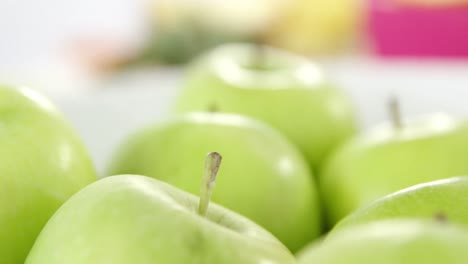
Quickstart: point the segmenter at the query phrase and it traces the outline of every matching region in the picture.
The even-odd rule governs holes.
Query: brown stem
[[[401,115],[400,104],[398,98],[394,95],[392,95],[389,100],[388,104],[390,116],[393,126],[395,130],[399,130],[403,127]]]
[[[198,210],[199,215],[206,216],[207,211],[211,197],[215,184],[216,179],[219,168],[221,163],[222,157],[219,153],[215,152],[210,152],[207,156],[205,161],[204,174],[201,187],[199,207]]]
[[[266,48],[264,44],[264,40],[261,34],[260,34],[255,38],[252,53],[251,60],[250,62],[252,67],[255,68],[259,67],[260,68],[266,65],[267,54],[266,53]]]

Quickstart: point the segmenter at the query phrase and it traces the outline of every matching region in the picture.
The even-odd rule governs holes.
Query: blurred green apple
[[[322,193],[328,219],[332,225],[352,211],[388,194],[421,183],[455,176],[468,174],[468,124],[454,119],[445,115],[439,114],[404,123],[401,127],[395,127],[390,124],[385,124],[376,128],[368,133],[353,139],[340,149],[328,162],[323,172],[319,177],[319,186]]]
[[[23,88],[16,89],[0,85],[0,264],[12,264],[23,263],[29,251],[40,231],[58,207],[77,191],[97,179],[96,174],[90,161],[87,152],[77,135],[63,117],[49,101],[35,91]]]
[[[300,254],[299,259],[299,264],[377,264],[465,264],[468,258],[468,230],[459,227],[441,223],[411,220],[385,221],[350,227],[331,234],[325,241],[320,244],[314,245]]]
[[[318,236],[321,231],[319,206],[316,188],[307,165],[300,153],[290,142],[279,133],[258,121],[237,115],[218,113],[192,113],[175,118],[171,121],[147,128],[130,137],[116,154],[109,170],[109,175],[124,174],[142,174],[162,180],[193,194],[199,194],[199,179],[193,176],[193,172],[201,169],[199,160],[213,150],[223,153],[226,160],[217,183],[217,190],[213,195],[213,201],[246,216],[271,232],[291,250],[295,251]]]
[[[283,8],[285,0],[247,0],[225,1],[199,0],[149,0],[149,6],[151,35],[137,59],[137,62],[152,63],[162,62],[167,63],[185,63],[201,53],[218,45],[234,41],[246,41],[253,40],[269,26]]]
[[[244,264],[294,264],[295,260],[291,253],[274,237],[252,222],[243,217],[215,204],[210,205],[205,215],[197,214],[198,198],[172,186],[148,177],[131,175],[122,175],[103,179],[82,190],[61,207],[48,223],[37,240],[25,264],[101,264],[105,263],[120,264],[152,264],[156,263],[173,264],[203,264],[207,263]],[[193,178],[199,179],[196,174],[192,174]]]
[[[429,219],[435,216],[443,219],[447,219],[450,223],[455,223],[468,226],[468,210],[463,209],[468,207],[468,176],[440,180],[416,185],[389,195],[374,202],[350,215],[340,222],[335,229],[344,227],[360,223],[365,223],[378,220],[390,218],[418,218]]]
[[[345,94],[326,81],[320,68],[306,59],[283,51],[271,48],[245,44],[230,44],[218,48],[207,54],[194,63],[188,72],[182,92],[177,102],[176,110],[179,112],[216,110],[222,112],[234,112],[250,116],[268,123],[282,132],[294,143],[299,147],[313,168],[319,165],[330,151],[348,137],[354,134],[356,129],[351,103]]]

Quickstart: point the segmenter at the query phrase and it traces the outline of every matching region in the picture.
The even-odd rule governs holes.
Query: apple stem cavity
[[[434,216],[433,216],[435,220],[436,221],[440,223],[443,223],[444,224],[448,222],[448,218],[446,214],[442,212],[437,212],[439,213],[434,214]]]
[[[213,113],[221,112],[219,110],[219,107],[217,103],[211,103],[208,108],[208,112]]]
[[[215,186],[215,183],[219,168],[221,163],[222,157],[218,152],[212,152],[207,155],[205,162],[204,173],[201,187],[200,196],[200,200],[198,210],[198,214],[202,216],[206,216],[207,211],[213,190]]]
[[[390,115],[392,121],[393,127],[396,129],[394,130],[399,130],[403,127],[401,115],[400,104],[398,98],[394,95],[390,97],[388,105],[389,105],[389,109]]]

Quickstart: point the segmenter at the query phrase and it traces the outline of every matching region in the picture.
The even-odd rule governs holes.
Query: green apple
[[[321,230],[320,219],[321,219],[316,188],[307,165],[300,153],[288,140],[275,130],[258,121],[238,115],[218,113],[191,113],[177,117],[169,122],[149,127],[131,136],[118,151],[111,164],[108,175],[127,174],[143,174],[167,182],[193,194],[199,194],[199,179],[193,176],[194,171],[200,170],[199,160],[208,152],[215,150],[223,153],[226,159],[217,184],[217,192],[212,195],[214,201],[251,219],[268,230],[293,251],[297,250],[320,234]]]
[[[299,255],[299,264],[377,264],[465,264],[468,258],[468,230],[457,226],[442,223],[411,220],[389,220],[363,225],[359,225],[344,229],[332,234],[320,244],[313,245]]]
[[[0,264],[12,264],[23,263],[39,232],[59,206],[73,194],[85,186],[97,179],[97,177],[84,146],[74,131],[57,110],[49,101],[35,91],[23,88],[16,89],[0,85]]]
[[[145,176],[121,175],[103,179],[87,187],[74,196],[57,211],[42,232],[27,259],[26,264],[99,264],[103,263],[122,264],[151,264],[155,263],[174,264],[203,264],[207,263],[244,264],[292,264],[296,261],[289,251],[273,236],[249,220],[229,210],[215,204],[207,205],[210,189],[202,189],[202,194],[206,199],[198,202],[196,197],[170,185]],[[213,179],[209,179],[204,183],[212,187]]]
[[[180,0],[149,0],[147,9],[150,16],[149,32],[150,36],[147,40],[146,44],[135,62],[142,63],[185,63],[201,53],[216,46],[227,42],[252,40],[275,20],[278,15],[279,10],[284,10],[284,0],[247,0],[225,1],[199,0],[192,1]]]
[[[352,211],[388,194],[421,183],[455,176],[468,174],[468,124],[442,114],[437,114],[406,122],[399,126],[384,124],[365,134],[351,140],[336,152],[328,162],[319,178],[319,188],[322,193],[328,219],[332,225]],[[397,118],[395,123],[401,123]]]
[[[180,95],[176,103],[176,112],[216,110],[222,112],[232,112],[247,115],[261,120],[278,129],[297,145],[306,157],[312,168],[316,168],[331,150],[347,138],[355,133],[356,127],[350,100],[341,90],[337,89],[326,80],[320,68],[306,59],[277,49],[245,44],[229,44],[218,48],[208,53],[193,64],[189,70]]]
[[[389,195],[376,201],[352,214],[341,221],[335,229],[336,229],[360,223],[365,223],[378,220],[390,218],[407,218],[411,217],[427,219],[436,216],[446,219],[450,222],[468,226],[468,211],[461,208],[468,208],[468,176],[445,179],[416,185]]]

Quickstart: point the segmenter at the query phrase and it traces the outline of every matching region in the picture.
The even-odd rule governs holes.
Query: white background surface
[[[89,36],[106,34],[129,39],[138,38],[142,34],[145,11],[144,5],[148,0],[0,0],[0,69],[4,70],[10,68],[20,69],[29,68],[32,62],[34,67],[39,63],[49,64],[50,59],[56,57],[74,39],[81,36]]]
[[[99,34],[103,33],[129,39],[138,39],[144,30],[142,5],[147,0],[0,0],[0,82],[32,86],[42,90],[53,99],[66,114],[82,136],[88,146],[98,168],[102,172],[114,148],[125,136],[144,125],[167,118],[171,103],[177,93],[177,84],[181,79],[181,69],[145,70],[106,80],[95,80],[82,74],[78,68],[63,57],[63,50],[69,40],[77,36]],[[409,117],[432,112],[446,112],[463,117],[468,117],[468,60],[451,61],[439,60],[383,60],[364,56],[359,56],[332,58],[320,61],[330,77],[348,93],[355,101],[362,127],[368,127],[388,118],[384,104],[390,94],[395,94],[400,98],[404,115]]]

